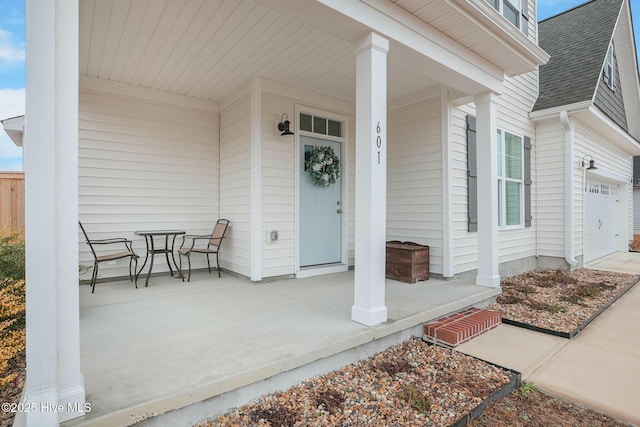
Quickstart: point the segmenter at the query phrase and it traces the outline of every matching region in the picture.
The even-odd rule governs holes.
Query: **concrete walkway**
[[[569,340],[503,324],[497,328],[457,348],[461,352],[522,372],[524,380],[551,394],[559,396],[633,424],[640,425],[640,285],[636,285],[573,339]],[[640,274],[640,253],[624,253],[607,257],[598,261],[596,269]]]

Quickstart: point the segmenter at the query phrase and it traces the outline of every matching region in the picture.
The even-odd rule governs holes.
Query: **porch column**
[[[262,134],[261,136],[262,128],[261,122],[262,118],[262,79],[258,77],[252,77],[250,89],[250,129],[251,147],[250,151],[251,161],[250,177],[251,181],[250,186],[250,203],[251,241],[250,252],[251,256],[250,277],[252,281],[258,281],[262,280]]]
[[[24,159],[25,175],[26,271],[27,374],[23,401],[31,410],[24,415],[27,426],[50,426],[84,414],[85,391],[80,366],[79,331],[78,236],[78,27],[79,17],[78,2],[53,2],[46,0],[26,0],[27,30],[27,57]]]
[[[354,304],[352,308],[352,320],[370,326],[382,323],[387,320],[387,309],[385,303],[385,251],[386,229],[386,158],[387,86],[387,64],[388,40],[373,32],[364,37],[356,46],[356,174],[355,265]]]
[[[477,123],[476,128],[477,154],[478,230],[477,234],[478,244],[478,270],[476,280],[476,285],[491,287],[496,287],[500,285],[500,278],[498,264],[498,206],[497,183],[497,120],[496,105],[498,96],[492,91],[475,96]]]

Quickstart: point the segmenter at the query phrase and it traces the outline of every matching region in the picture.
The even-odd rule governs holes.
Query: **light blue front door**
[[[309,171],[305,170],[305,160],[309,158],[309,153],[314,146],[331,147],[337,156],[341,157],[341,143],[307,136],[301,136],[300,181],[300,267],[304,267],[336,263],[341,263],[342,219],[341,178],[344,165],[340,164],[340,177],[335,183],[325,187],[315,185],[310,176]]]

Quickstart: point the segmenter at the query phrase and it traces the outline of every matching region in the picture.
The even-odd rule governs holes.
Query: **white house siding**
[[[537,213],[535,207],[535,202],[537,195],[537,176],[536,172],[537,152],[536,129],[534,123],[529,120],[528,115],[536,101],[538,93],[538,76],[536,72],[505,79],[505,93],[499,98],[498,113],[498,127],[518,135],[530,137],[532,142],[531,157],[531,178],[532,226],[513,230],[500,230],[499,235],[499,262],[504,263],[536,255],[536,241]]]
[[[623,179],[619,187],[619,201],[626,204],[627,220],[627,237],[631,238],[633,234],[633,188],[630,184],[633,174],[632,156],[612,143],[606,141],[606,138],[597,133],[581,122],[576,121],[575,132],[575,164],[574,175],[575,213],[576,217],[575,228],[575,250],[579,256],[583,255],[583,228],[584,206],[583,202],[584,198],[584,178],[582,169],[579,165],[584,155],[590,155],[596,162],[598,173],[605,174],[610,171]],[[594,179],[598,179],[598,175],[594,175]]]
[[[538,243],[539,255],[543,256],[565,258],[564,242],[565,236],[565,142],[564,129],[558,119],[541,122],[537,123],[537,135],[536,139],[537,151],[538,178],[537,183],[538,197],[537,201],[538,207],[537,223],[539,228]]]
[[[477,232],[468,233],[468,214],[467,197],[468,193],[467,176],[467,152],[466,115],[475,115],[475,109],[472,103],[455,108],[451,108],[451,124],[452,166],[453,196],[452,200],[453,210],[453,232],[454,274],[472,270],[477,268]]]
[[[251,178],[251,166],[250,151],[251,147],[250,128],[250,110],[249,97],[245,96],[220,112],[220,217],[231,220],[226,241],[220,255],[222,267],[245,276],[251,277],[251,194],[250,190]]]
[[[387,173],[387,240],[411,241],[419,244],[430,245],[430,272],[442,274],[443,238],[442,229],[443,225],[442,178],[442,153],[440,111],[440,98],[434,98],[396,110],[389,113]]]
[[[505,263],[536,255],[535,229],[537,225],[537,216],[535,201],[537,195],[536,182],[536,150],[535,125],[527,118],[537,97],[537,73],[531,73],[505,79],[504,92],[499,98],[497,109],[497,124],[499,128],[522,136],[529,136],[532,142],[531,163],[532,186],[531,190],[533,222],[531,227],[509,230],[500,230],[499,235],[499,263]],[[477,269],[477,233],[468,233],[467,228],[467,169],[466,114],[476,115],[473,103],[452,108],[451,117],[451,130],[453,149],[453,172],[452,176],[454,189],[453,205],[454,209],[453,215],[454,227],[453,233],[454,245],[454,274]]]
[[[296,206],[295,193],[295,136],[281,136],[276,126],[280,121],[281,116],[285,111],[295,125],[294,103],[283,98],[263,94],[262,101],[262,226],[263,233],[262,256],[262,277],[268,277],[295,274],[295,210]],[[278,230],[278,240],[274,242],[269,241],[268,234],[271,230]]]
[[[218,197],[218,121],[216,112],[199,110],[83,89],[79,95],[79,216],[92,239],[126,237],[133,240],[134,251],[144,257],[146,247],[143,239],[133,233],[137,230],[162,229],[178,229],[200,233],[209,232],[219,214]],[[128,275],[128,260],[118,260],[114,264],[102,263],[99,268],[100,278]],[[91,265],[94,258],[80,233],[80,264]],[[168,270],[165,259],[157,259],[154,268],[155,272]]]

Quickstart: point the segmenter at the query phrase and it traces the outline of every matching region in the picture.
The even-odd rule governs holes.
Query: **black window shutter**
[[[524,191],[525,201],[524,199],[525,207],[525,227],[531,227],[532,221],[531,198],[531,182],[532,184],[531,175],[531,138],[527,136],[524,136]]]
[[[522,6],[521,13],[522,17],[521,28],[524,35],[528,36],[529,16],[528,4],[528,0],[522,0]]]
[[[476,117],[471,115],[467,115],[467,165],[468,187],[468,231],[473,232],[477,231],[478,221],[477,186],[477,154],[476,131]]]

